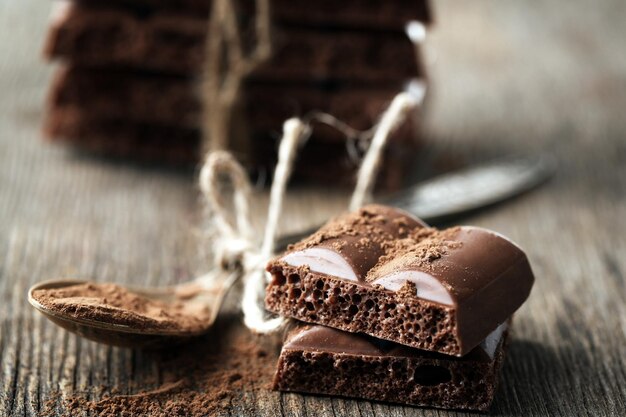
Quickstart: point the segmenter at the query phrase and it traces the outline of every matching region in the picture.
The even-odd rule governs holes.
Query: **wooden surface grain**
[[[468,2],[436,0],[437,27],[429,39],[427,50],[434,88],[427,116],[428,147],[416,160],[415,178],[505,154],[551,152],[560,161],[557,176],[542,188],[510,202],[462,219],[462,223],[486,226],[506,234],[526,248],[538,279],[530,298],[516,316],[515,331],[492,414],[507,416],[618,416],[626,409],[626,48],[626,3],[620,0],[588,1],[559,1],[479,0]],[[201,236],[201,211],[193,174],[111,162],[83,156],[41,142],[38,128],[49,70],[38,57],[50,4],[42,0],[0,0],[0,415],[37,415],[54,392],[67,396],[79,392],[93,399],[107,393],[94,388],[103,385],[128,394],[141,389],[147,377],[159,372],[150,358],[139,351],[111,348],[84,341],[53,326],[26,304],[26,289],[33,283],[60,275],[156,285],[188,280],[207,269],[208,244]],[[264,389],[235,396],[230,415],[401,416],[441,416],[465,414],[334,398],[281,394]],[[294,231],[320,221],[343,208],[347,200],[344,193],[299,188],[291,190],[281,222],[282,231]],[[257,191],[256,222],[262,224],[267,194]]]

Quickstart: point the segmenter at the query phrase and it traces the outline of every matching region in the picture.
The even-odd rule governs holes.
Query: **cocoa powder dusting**
[[[461,242],[455,240],[460,228],[459,226],[442,230],[430,228],[415,230],[410,237],[415,241],[415,245],[410,248],[403,248],[402,251],[407,251],[415,256],[419,266],[426,266],[426,263],[430,263],[446,254],[452,249],[457,249],[462,246]]]
[[[405,269],[418,268],[426,270],[432,270],[435,262],[450,251],[461,247],[463,244],[456,239],[461,227],[456,227],[440,230],[429,227],[412,230],[408,238],[388,242],[385,246],[385,254],[379,258],[378,263],[367,273],[366,281],[372,281],[379,277],[393,272],[399,269]],[[396,262],[391,263],[392,259]]]
[[[206,329],[210,323],[210,312],[208,307],[179,300],[169,303],[149,299],[129,291],[121,286],[113,284],[79,284],[56,289],[41,289],[33,292],[33,298],[45,307],[53,311],[79,319],[103,322],[126,326],[140,330],[158,330],[195,333]]]
[[[410,299],[414,298],[417,293],[417,289],[415,283],[408,281],[407,280],[404,284],[397,292],[399,297]]]
[[[148,353],[154,369],[158,369],[153,377],[143,381],[135,381],[139,385],[151,388],[135,390],[135,394],[127,395],[109,394],[97,400],[89,399],[88,393],[53,393],[43,405],[42,417],[61,415],[87,415],[101,417],[126,416],[188,416],[192,417],[230,415],[234,404],[242,404],[244,396],[263,390],[269,390],[280,343],[277,336],[270,338],[253,335],[240,324],[240,318],[232,316],[220,319],[208,335],[188,345],[174,347],[168,350]],[[117,387],[100,387],[113,394]]]
[[[425,270],[433,270],[436,262],[451,251],[463,245],[457,238],[460,228],[456,227],[443,230],[432,228],[404,213],[393,208],[377,205],[368,205],[356,211],[341,215],[331,220],[317,232],[300,242],[289,247],[288,251],[298,251],[322,245],[326,246],[352,260],[356,253],[362,264],[368,264],[364,279],[370,283],[381,276],[402,268],[417,268]]]
[[[416,230],[420,229],[423,225],[410,226],[406,218],[392,208],[379,205],[371,204],[356,211],[342,214],[332,219],[316,232],[302,241],[288,247],[288,251],[295,251],[302,250],[326,243],[335,250],[341,252],[344,248],[344,241],[347,237],[351,237],[352,245],[358,252],[366,252],[375,246],[384,246],[388,241],[406,237]],[[390,230],[394,230],[394,235],[390,234]]]

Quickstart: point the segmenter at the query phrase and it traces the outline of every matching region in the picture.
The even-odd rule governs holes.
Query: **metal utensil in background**
[[[513,197],[534,188],[549,178],[555,172],[555,162],[551,157],[509,157],[439,176],[403,190],[377,202],[405,210],[430,223],[436,223],[440,220],[489,206]],[[309,235],[320,227],[316,227],[305,231],[280,237],[275,246],[280,249]]]
[[[531,189],[543,182],[554,172],[555,163],[550,157],[525,158],[518,157],[499,160],[436,177],[397,193],[381,201],[382,203],[400,208],[412,213],[428,222],[433,222],[439,219],[456,215],[482,208],[513,197]]]

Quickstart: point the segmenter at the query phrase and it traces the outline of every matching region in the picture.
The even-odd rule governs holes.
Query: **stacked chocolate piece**
[[[202,101],[200,86],[204,64],[211,0],[76,0],[57,2],[45,46],[46,57],[63,62],[54,78],[49,95],[45,132],[51,139],[103,154],[177,164],[192,164],[200,160]],[[252,171],[271,170],[275,164],[277,144],[284,120],[294,116],[308,116],[315,110],[329,113],[358,131],[371,128],[396,93],[411,87],[420,95],[425,91],[424,73],[420,60],[419,44],[431,19],[427,0],[375,1],[349,0],[344,1],[322,0],[313,3],[302,0],[271,0],[272,57],[253,71],[246,80],[238,107],[231,149]],[[347,148],[345,135],[332,127],[315,124],[313,132],[297,163],[294,175],[315,180],[352,183],[358,160]],[[392,188],[400,185],[417,144],[417,119],[413,118],[395,133],[386,154],[380,184]],[[236,8],[242,21],[250,20],[255,8],[255,0],[238,0]]]
[[[288,334],[282,349],[274,382],[275,389],[363,398],[423,406],[459,409],[487,410],[492,402],[504,357],[511,317],[529,295],[534,279],[527,257],[522,250],[504,236],[481,228],[461,226],[443,230],[433,229],[406,213],[390,207],[371,205],[332,220],[312,236],[295,245],[267,266],[272,278],[266,292],[266,307],[273,312],[301,321]]]

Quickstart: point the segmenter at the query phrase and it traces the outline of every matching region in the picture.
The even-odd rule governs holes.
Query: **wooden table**
[[[494,228],[526,247],[538,280],[530,298],[516,316],[515,331],[493,415],[575,415],[608,416],[624,415],[626,404],[626,53],[626,3],[621,0],[589,1],[470,1],[436,0],[438,24],[429,41],[430,69],[434,86],[426,124],[430,146],[416,164],[416,176],[506,154],[552,152],[560,161],[558,175],[544,187],[513,201],[466,218],[462,222]],[[0,1],[0,340],[0,415],[37,415],[52,392],[88,391],[100,383],[129,393],[141,386],[141,376],[155,371],[140,352],[101,346],[78,338],[53,326],[26,304],[26,289],[33,283],[53,277],[70,276],[155,285],[184,281],[207,269],[208,244],[203,240],[199,197],[193,174],[109,162],[79,155],[40,142],[38,129],[44,93],[50,70],[38,57],[50,4],[44,0]],[[463,415],[458,413],[260,390],[252,397],[245,395],[233,402],[231,415],[357,415],[366,416]],[[345,193],[294,188],[288,200],[281,230],[294,230],[319,221],[345,206]],[[261,224],[267,195],[259,190],[257,224]]]

